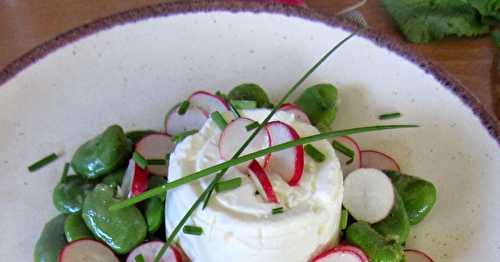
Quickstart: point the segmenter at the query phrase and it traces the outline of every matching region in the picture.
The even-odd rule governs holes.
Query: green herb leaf
[[[184,115],[187,111],[188,109],[190,104],[189,101],[185,100],[186,101],[181,102],[180,106],[179,104],[178,113],[180,115]]]
[[[271,104],[267,94],[259,85],[251,83],[245,83],[235,87],[229,92],[228,97],[231,100],[248,100],[255,101],[257,107],[261,108],[265,107],[269,107]]]
[[[485,23],[490,24],[492,25],[496,23],[497,25],[500,21],[500,1],[496,0],[467,0],[474,8],[478,10],[482,17],[482,21]]]
[[[28,165],[28,170],[31,172],[33,172],[45,166],[54,161],[58,158],[58,155],[55,153],[51,153],[51,154],[37,161],[29,166]]]
[[[203,233],[203,229],[201,227],[189,225],[185,225],[183,228],[183,232],[186,234],[195,235],[202,235]]]
[[[272,211],[272,215],[275,215],[280,214],[284,212],[284,208],[282,207],[276,207],[278,208],[273,208]]]
[[[238,109],[255,109],[257,106],[257,102],[253,100],[230,100],[230,103],[235,107]]]
[[[500,48],[500,29],[498,29],[493,31],[492,31],[491,35],[495,46],[498,48]]]
[[[336,113],[337,91],[336,87],[330,84],[320,84],[308,87],[294,103],[310,118],[312,124],[322,131],[329,131],[336,117]]]
[[[223,181],[218,182],[215,186],[215,191],[219,193],[233,190],[241,186],[242,181],[241,177],[237,177],[229,180]]]
[[[308,144],[304,146],[304,150],[314,161],[319,162],[323,162],[326,158],[326,156],[320,151],[317,148],[310,144]]]
[[[401,113],[397,112],[392,112],[394,113],[387,113],[380,115],[379,114],[379,119],[381,120],[385,120],[397,118],[401,117]]]
[[[146,169],[148,163],[146,159],[139,153],[138,152],[134,152],[132,157],[135,163],[142,169]]]

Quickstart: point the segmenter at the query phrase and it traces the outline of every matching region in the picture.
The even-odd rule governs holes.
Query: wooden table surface
[[[0,0],[0,69],[10,62],[36,46],[68,30],[101,17],[132,8],[166,1],[164,0],[75,0]],[[405,44],[424,56],[430,59],[449,72],[466,86],[484,105],[489,112],[500,118],[500,97],[493,98],[495,69],[493,67],[494,48],[491,40],[487,37],[468,39],[449,39],[426,45]],[[370,26],[387,34],[399,36],[398,32],[388,16],[384,11],[377,0],[370,0],[361,10]],[[350,4],[353,0],[307,0],[308,6],[322,13],[333,16],[337,11]]]

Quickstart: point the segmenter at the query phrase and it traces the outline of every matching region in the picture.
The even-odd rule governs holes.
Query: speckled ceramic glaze
[[[68,161],[78,145],[112,123],[117,123],[128,129],[153,128],[161,129],[165,111],[195,90],[227,90],[241,82],[256,82],[265,87],[274,98],[278,97],[299,78],[301,74],[335,43],[347,36],[352,27],[342,22],[323,17],[311,11],[275,5],[210,2],[168,4],[134,10],[95,22],[65,34],[35,49],[0,72],[0,139],[0,204],[2,208],[0,234],[2,242],[0,253],[2,261],[31,261],[33,246],[45,222],[57,213],[51,202],[51,192],[60,175],[64,161]],[[414,227],[406,246],[426,251],[437,261],[500,261],[500,170],[499,125],[461,86],[443,72],[372,31],[368,31],[347,43],[311,76],[306,85],[323,82],[332,82],[339,88],[340,104],[335,129],[381,124],[376,115],[391,111],[401,111],[404,117],[382,123],[411,123],[421,125],[418,129],[381,132],[354,136],[364,149],[379,149],[393,156],[399,163],[404,172],[431,180],[438,187],[438,201],[433,211],[424,222]],[[29,163],[51,152],[63,149],[63,158],[36,173],[29,173],[26,168]]]

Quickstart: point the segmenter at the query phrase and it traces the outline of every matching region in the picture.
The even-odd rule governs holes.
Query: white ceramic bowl
[[[263,85],[275,99],[281,95],[329,48],[348,34],[352,26],[305,9],[253,3],[183,2],[178,4],[166,4],[134,10],[97,21],[64,34],[23,56],[0,72],[0,203],[2,210],[0,217],[1,257],[3,261],[27,261],[31,259],[33,246],[45,222],[57,213],[51,202],[51,194],[64,162],[69,160],[76,147],[111,123],[118,123],[128,129],[149,128],[161,129],[165,111],[196,89],[227,90],[239,83],[251,81]],[[306,85],[322,82],[331,82],[338,86],[341,101],[335,129],[381,124],[376,115],[390,111],[403,112],[402,118],[383,123],[417,123],[422,127],[412,130],[388,131],[355,136],[364,148],[379,149],[397,158],[404,172],[432,180],[438,188],[438,200],[434,209],[424,222],[412,228],[408,246],[426,251],[437,261],[500,261],[500,172],[499,125],[460,84],[426,61],[401,48],[397,42],[367,30],[362,36],[354,38],[340,49],[310,77]],[[30,162],[59,149],[66,152],[60,160],[36,173],[28,173],[26,167]]]

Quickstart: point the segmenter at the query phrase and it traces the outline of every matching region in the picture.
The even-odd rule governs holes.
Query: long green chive
[[[145,262],[144,256],[142,254],[138,254],[140,255],[135,256],[135,262]]]
[[[223,130],[227,125],[227,123],[223,116],[217,111],[213,112],[210,115],[212,119],[221,130]]]
[[[380,115],[379,114],[379,119],[381,120],[385,120],[397,118],[401,117],[401,113],[397,112],[392,112],[394,113],[388,113]]]
[[[257,106],[257,102],[253,100],[230,100],[230,103],[235,107],[238,109],[255,109]]]
[[[231,112],[235,118],[237,118],[241,117],[241,116],[237,109],[233,104],[229,103],[229,107]]]
[[[65,181],[68,175],[69,170],[70,166],[70,164],[66,162],[64,165],[63,170],[61,177],[61,180],[59,181],[63,182]]]
[[[135,162],[141,169],[145,169],[147,167],[148,163],[148,162],[140,153],[136,152],[134,152],[132,156],[132,158]]]
[[[274,215],[279,214],[284,212],[284,208],[282,207],[276,207],[278,208],[273,208],[272,211],[272,215]]]
[[[419,125],[384,125],[382,126],[371,126],[326,132],[325,132],[276,145],[226,161],[196,172],[160,186],[154,188],[134,197],[122,201],[111,206],[109,210],[113,211],[130,206],[157,195],[163,194],[167,191],[172,189],[192,182],[220,171],[228,169],[233,166],[264,156],[268,154],[294,147],[300,145],[311,143],[326,139],[331,139],[336,137],[349,135],[368,132],[404,128],[415,128]]]
[[[55,153],[51,153],[51,154],[35,162],[29,166],[28,165],[28,170],[31,172],[33,172],[45,166],[54,161],[58,158],[58,155]]]
[[[325,160],[326,158],[326,156],[320,151],[317,148],[310,144],[308,144],[304,146],[304,150],[311,158],[317,162],[321,162]]]
[[[148,159],[147,162],[148,165],[164,165],[166,164],[166,160],[164,159]]]
[[[177,143],[181,141],[185,138],[198,132],[198,130],[190,130],[179,134],[173,135],[171,138],[174,143]]]
[[[335,140],[332,143],[332,145],[336,150],[349,157],[352,159],[354,156],[354,151],[343,144]]]
[[[348,220],[348,213],[346,209],[342,208],[341,212],[340,223],[340,230],[343,230],[347,228]]]
[[[187,111],[188,109],[190,104],[189,101],[185,100],[186,101],[181,102],[180,106],[179,104],[178,113],[180,115],[184,115]]]
[[[259,127],[259,122],[256,121],[254,122],[250,124],[249,124],[245,127],[247,131],[250,131],[254,129]]]
[[[185,225],[183,228],[183,232],[186,234],[195,235],[202,235],[203,233],[203,229],[201,227],[189,225]]]
[[[217,193],[224,192],[228,191],[233,190],[241,186],[242,181],[241,177],[237,177],[232,179],[224,181],[219,181],[215,186],[215,190]]]

